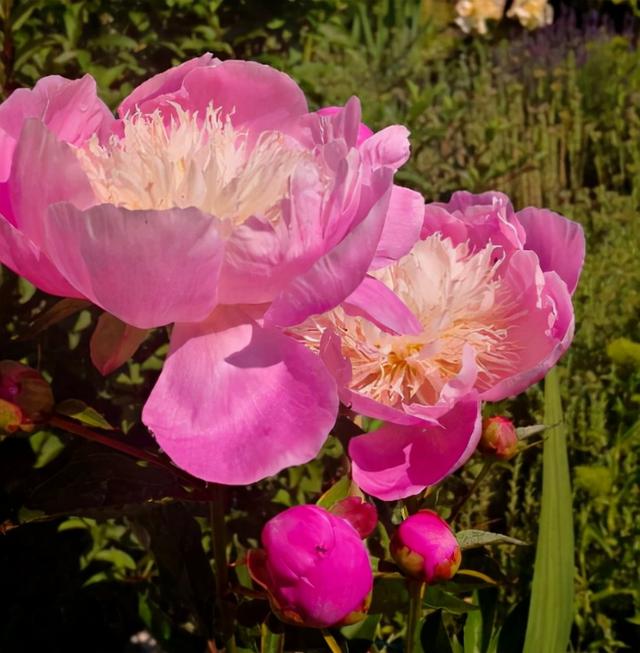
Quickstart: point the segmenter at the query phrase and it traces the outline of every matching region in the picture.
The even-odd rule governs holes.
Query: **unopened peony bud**
[[[506,418],[498,416],[484,419],[482,436],[477,448],[483,453],[501,460],[507,460],[513,457],[517,451],[518,441],[516,430],[512,422]]]
[[[410,516],[399,525],[391,540],[390,547],[391,554],[398,565],[408,576],[430,583],[451,579],[458,569],[461,561],[461,550],[455,536],[447,523],[435,512],[428,510],[422,510]]]
[[[43,420],[47,413],[51,411],[54,401],[50,386],[40,373],[33,369],[15,361],[6,360],[0,362],[0,430],[11,433],[18,430],[29,431],[33,430],[35,424]]]
[[[287,509],[269,521],[263,529],[261,538],[264,549],[250,551],[247,562],[252,579],[267,591],[273,612],[283,621],[303,626],[321,628],[355,622],[364,617],[368,605],[373,583],[373,576],[367,551],[359,535],[349,522],[317,506],[305,505]]]

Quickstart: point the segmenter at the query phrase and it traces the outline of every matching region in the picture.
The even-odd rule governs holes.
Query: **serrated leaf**
[[[466,550],[489,545],[502,544],[506,544],[522,546],[527,546],[526,542],[501,534],[474,529],[469,529],[456,533],[456,537],[462,550]]]
[[[545,406],[544,423],[556,425],[549,429],[543,447],[543,475],[541,509],[531,598],[523,653],[537,653],[541,651],[567,651],[573,618],[574,535],[573,530],[572,500],[566,441],[566,429],[563,419],[558,372],[556,367],[547,374],[544,390]]]
[[[114,428],[100,413],[83,402],[75,399],[68,399],[56,405],[55,410],[58,414],[70,417],[86,425],[105,430],[114,430]]]

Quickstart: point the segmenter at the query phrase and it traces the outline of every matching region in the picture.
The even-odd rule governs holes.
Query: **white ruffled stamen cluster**
[[[196,112],[189,112],[173,104],[173,116],[169,122],[160,110],[148,115],[137,113],[123,119],[123,136],[113,135],[102,145],[95,136],[75,152],[89,179],[98,201],[132,209],[160,210],[164,209],[194,207],[238,225],[255,215],[276,223],[281,217],[280,201],[288,195],[290,178],[301,161],[309,156],[282,133],[273,131],[262,132],[253,143],[248,133],[234,127],[229,116],[222,118],[219,111],[210,106],[202,119]]]
[[[436,403],[444,385],[461,371],[465,344],[470,345],[475,352],[478,375],[477,388],[489,387],[497,379],[514,370],[517,362],[517,349],[509,339],[510,326],[522,317],[521,311],[498,274],[502,259],[501,249],[491,245],[472,254],[467,243],[454,246],[450,240],[435,234],[416,245],[411,253],[396,263],[376,273],[376,277],[396,293],[418,318],[423,328],[421,333],[414,335],[393,335],[382,330],[364,318],[349,315],[341,308],[311,319],[295,330],[295,335],[311,348],[318,351],[322,334],[328,327],[340,336],[343,355],[350,361],[353,373],[350,388],[370,398],[390,406],[413,402],[429,405]]]

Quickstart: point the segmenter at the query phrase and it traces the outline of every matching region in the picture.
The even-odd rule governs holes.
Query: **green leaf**
[[[133,558],[127,552],[114,548],[109,548],[98,551],[93,557],[94,560],[110,563],[117,569],[123,569],[136,570],[136,564]]]
[[[352,483],[348,476],[344,476],[320,497],[316,503],[319,506],[328,509],[336,503],[350,495]]]
[[[464,653],[482,653],[482,642],[483,622],[481,610],[479,610],[468,613],[467,615],[464,627]],[[473,597],[477,600],[477,596]]]
[[[462,550],[472,549],[488,545],[499,544],[507,544],[523,546],[527,546],[526,542],[501,534],[474,529],[469,529],[456,533],[456,537]]]
[[[523,653],[537,653],[544,651],[565,652],[568,646],[573,617],[574,538],[572,512],[572,501],[566,442],[566,429],[563,420],[558,372],[555,368],[547,374],[544,388],[545,406],[544,423],[556,425],[548,429],[543,450],[543,482],[540,520],[530,606]]]
[[[33,468],[38,469],[44,467],[58,456],[64,448],[64,445],[58,436],[52,433],[45,431],[39,431],[30,436],[30,443],[33,450],[37,457]]]
[[[114,430],[114,427],[110,425],[104,417],[94,409],[79,400],[73,399],[68,399],[56,405],[55,410],[57,413],[74,419],[84,424],[89,426],[106,430]]]
[[[428,586],[425,592],[424,599],[424,603],[426,607],[434,609],[440,609],[453,614],[463,614],[474,611],[479,611],[479,605],[465,601],[435,586]]]
[[[421,645],[424,653],[453,653],[452,645],[450,641],[442,619],[442,612],[438,610],[427,616],[423,623],[420,636]]]
[[[381,619],[382,615],[378,614],[369,614],[364,620],[341,628],[341,633],[347,640],[362,640],[370,642],[374,640],[376,635],[377,629]]]
[[[283,625],[270,615],[261,625],[260,632],[260,653],[283,653],[284,649],[285,638]]]

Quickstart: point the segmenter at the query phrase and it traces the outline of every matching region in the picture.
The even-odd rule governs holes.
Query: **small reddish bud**
[[[15,361],[5,360],[0,362],[0,430],[10,433],[20,430],[25,431],[32,431],[35,424],[42,421],[53,408],[54,400],[50,386],[40,373],[29,367]]]
[[[518,443],[518,439],[515,427],[509,419],[498,416],[483,419],[483,432],[478,447],[479,450],[486,455],[494,457],[500,460],[508,460],[514,456],[517,451]]]
[[[330,508],[330,512],[335,515],[347,520],[360,535],[363,539],[368,537],[373,531],[377,525],[378,517],[377,511],[374,505],[364,500],[358,496],[349,496],[337,502]]]
[[[448,524],[436,513],[430,510],[422,510],[410,516],[399,525],[390,542],[390,553],[400,568],[409,576],[428,583],[448,580],[454,576],[460,566],[461,558],[461,551],[457,539]]]

